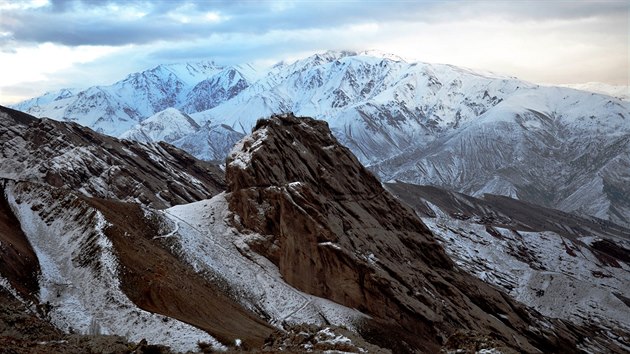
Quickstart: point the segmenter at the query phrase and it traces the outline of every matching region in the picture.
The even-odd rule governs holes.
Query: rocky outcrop
[[[175,205],[209,198],[224,189],[223,172],[215,165],[200,161],[167,143],[156,143],[144,144],[108,137],[76,124],[37,118],[0,106],[0,178],[16,180],[26,180],[77,191],[88,197],[110,198],[137,202],[156,208],[164,208]]]
[[[551,324],[500,292],[456,268],[431,233],[413,212],[384,190],[378,180],[360,164],[348,149],[340,145],[332,136],[326,123],[308,118],[297,118],[290,114],[259,121],[250,136],[240,142],[227,159],[226,167],[229,195],[229,206],[234,214],[233,224],[243,232],[259,233],[260,237],[250,238],[250,247],[274,262],[287,282],[302,291],[330,299],[346,306],[359,309],[374,318],[361,326],[365,338],[396,351],[438,351],[456,331],[466,330],[470,338],[490,337],[503,344],[526,352],[547,351],[573,351],[578,337],[560,323]]]

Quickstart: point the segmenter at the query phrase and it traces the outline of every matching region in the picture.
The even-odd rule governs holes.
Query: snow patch
[[[180,229],[173,238],[180,243],[183,257],[195,270],[213,280],[222,279],[230,285],[232,294],[239,303],[265,318],[273,325],[282,328],[285,323],[333,324],[352,329],[357,321],[368,316],[358,311],[351,309],[328,300],[304,293],[287,284],[283,279],[277,267],[267,259],[252,251],[246,242],[249,237],[263,237],[256,234],[244,235],[228,225],[227,220],[231,215],[227,206],[226,194],[222,193],[209,200],[169,208],[164,212],[172,221],[180,223]]]
[[[253,153],[260,148],[267,137],[267,128],[265,127],[257,130],[244,138],[235,145],[232,151],[228,156],[228,160],[231,160],[228,165],[242,169],[246,169],[251,160]]]

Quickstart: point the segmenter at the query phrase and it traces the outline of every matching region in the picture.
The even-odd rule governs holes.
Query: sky
[[[238,0],[229,1],[123,0],[0,0],[0,104],[10,104],[54,90],[112,84],[130,73],[145,70],[160,64],[191,61],[212,60],[221,65],[252,63],[261,66],[284,60],[289,61],[327,50],[376,50],[395,54],[411,61],[449,64],[514,76],[531,82],[551,84],[572,84],[588,82],[628,85],[630,77],[629,40],[630,1],[582,0],[488,0],[484,1],[342,0],[270,1]]]

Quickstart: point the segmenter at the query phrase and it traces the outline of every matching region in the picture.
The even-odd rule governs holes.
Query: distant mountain
[[[126,132],[120,135],[120,138],[125,139],[133,140],[141,142],[154,142],[159,141],[172,142],[194,132],[198,131],[200,127],[191,117],[173,108],[167,108],[144,120]]]
[[[142,121],[121,135],[120,138],[144,142],[151,142],[164,141],[181,148],[199,158],[206,160],[223,160],[236,142],[245,135],[235,131],[227,125],[212,125],[210,120],[201,126],[188,115],[173,108],[168,108]]]
[[[50,101],[55,94],[25,102],[15,107],[36,115],[76,121],[112,135],[131,137],[142,127],[139,122],[169,106],[187,113],[205,132],[196,130],[172,143],[204,159],[222,159],[229,150],[228,146],[252,128],[258,119],[281,111],[317,117],[328,122],[333,134],[384,181],[394,180],[439,186],[473,195],[500,194],[575,213],[599,217],[630,226],[630,103],[611,96],[565,88],[540,86],[509,77],[445,65],[408,62],[395,56],[372,52],[326,52],[290,63],[280,63],[264,70],[255,71],[249,65],[221,68],[207,64],[186,64],[179,66],[162,66],[137,74],[106,88],[92,88],[55,101]],[[182,68],[204,67],[183,79]],[[153,130],[154,137],[168,135]]]
[[[603,94],[612,96],[626,101],[630,101],[630,86],[626,85],[612,85],[604,83],[596,82],[589,82],[581,84],[563,84],[558,86],[571,88],[579,90]]]
[[[195,85],[220,72],[224,68],[217,66],[211,62],[163,65],[138,73],[131,74],[124,79],[108,86],[97,86],[82,90],[65,90],[55,93],[48,93],[41,99],[33,99],[18,104],[11,107],[40,117],[47,117],[58,120],[78,122],[99,132],[114,136],[118,136],[135,125],[154,114],[167,108],[183,106],[187,96]]]

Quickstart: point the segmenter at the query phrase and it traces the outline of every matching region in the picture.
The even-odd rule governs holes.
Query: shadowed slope
[[[287,282],[299,289],[363,311],[375,318],[364,326],[365,336],[397,351],[437,351],[457,330],[468,330],[470,336],[491,336],[507,345],[527,352],[569,350],[575,347],[576,335],[565,332],[563,324],[545,324],[541,318],[496,290],[456,268],[428,230],[410,210],[385,191],[375,177],[364,168],[350,152],[333,138],[325,122],[284,115],[259,121],[251,135],[239,144],[228,158],[226,173],[230,192],[230,208],[235,214],[234,224],[245,232],[250,229],[263,235],[264,240],[254,241],[249,245],[274,262]],[[392,336],[400,339],[395,344],[389,340]]]

